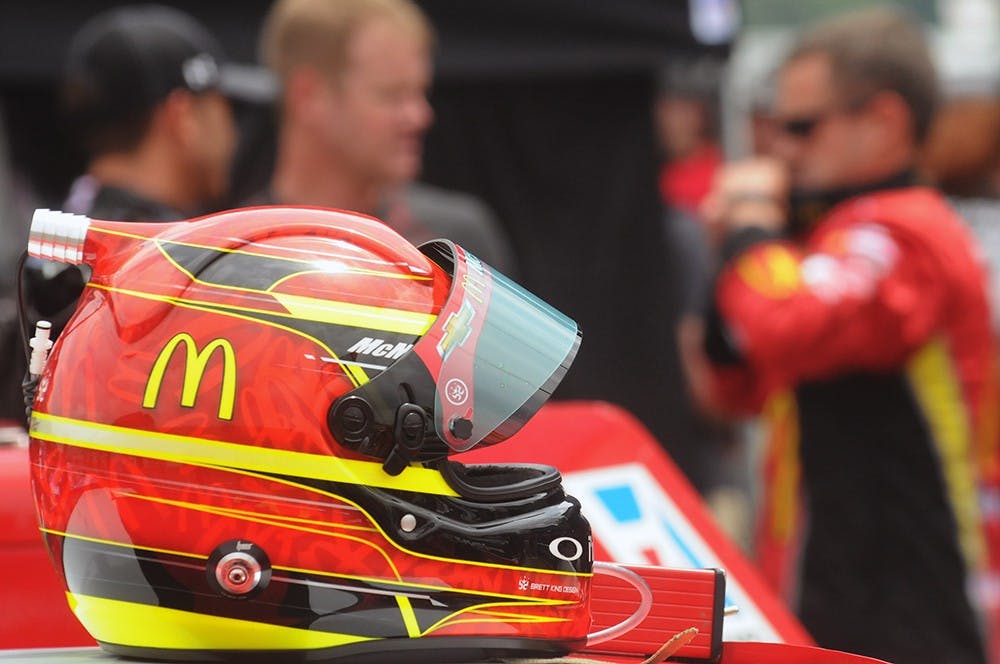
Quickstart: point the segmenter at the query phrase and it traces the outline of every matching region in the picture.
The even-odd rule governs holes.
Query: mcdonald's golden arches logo
[[[227,339],[215,338],[199,351],[196,343],[190,334],[183,332],[171,338],[160,352],[151,370],[145,390],[142,404],[143,408],[155,408],[166,369],[176,350],[183,344],[185,351],[185,364],[180,403],[184,407],[193,407],[208,363],[217,349],[222,351],[223,370],[218,415],[218,419],[231,420],[233,416],[236,385],[236,358],[231,344]]]

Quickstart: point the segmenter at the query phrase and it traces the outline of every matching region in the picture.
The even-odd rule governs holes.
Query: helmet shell
[[[327,422],[331,403],[381,374],[418,342],[440,314],[452,283],[447,272],[377,220],[343,212],[305,208],[253,208],[172,224],[124,224],[91,220],[84,252],[94,271],[74,316],[53,348],[34,406],[31,431],[32,481],[40,523],[75,612],[94,637],[114,653],[175,658],[235,651],[323,652],[345,658],[405,651],[433,662],[467,658],[473,653],[559,654],[581,643],[589,626],[590,530],[575,501],[550,481],[533,494],[494,495],[483,501],[463,496],[438,469],[415,464],[392,476],[378,463],[337,442]]]

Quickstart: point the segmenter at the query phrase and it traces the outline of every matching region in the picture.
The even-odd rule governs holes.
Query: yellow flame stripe
[[[422,635],[416,615],[408,597],[401,595],[396,595],[395,598],[400,610],[401,615],[409,637],[414,638],[418,638]]]
[[[237,313],[231,310],[220,309],[208,304],[198,303],[174,297],[108,286],[91,282],[87,286],[97,289],[164,303],[174,306],[245,320],[252,323],[273,327],[310,340],[324,350],[329,356],[335,360],[339,359],[332,349],[326,344],[320,340],[299,330],[264,319]],[[342,365],[349,379],[355,387],[367,383],[369,379],[362,367],[350,364]]]
[[[153,552],[158,553],[201,560],[207,560],[208,556],[198,554],[190,552],[146,546],[141,546],[130,543],[129,544],[74,533],[70,533],[40,526],[38,531],[48,534],[89,542],[106,545]]]
[[[535,616],[521,616],[514,618],[493,618],[485,616],[480,618],[465,618],[453,620],[448,622],[447,626],[451,626],[459,624],[494,623],[500,623],[511,624],[515,623],[522,624],[533,624],[563,622],[568,622],[568,619],[562,618]]]
[[[38,439],[80,447],[175,462],[215,467],[242,469],[351,484],[439,495],[457,496],[438,471],[413,465],[397,476],[387,475],[380,463],[340,458],[336,456],[304,453],[116,426],[52,415],[36,411],[32,414],[31,435]]]
[[[374,584],[384,584],[389,583],[405,587],[411,591],[444,592],[477,597],[488,597],[504,601],[493,601],[464,608],[453,615],[470,611],[488,613],[487,611],[480,611],[481,607],[502,606],[521,606],[528,604],[535,606],[557,606],[574,603],[569,601],[512,595],[445,585],[435,585],[408,581],[396,582],[383,578],[280,565],[272,565],[273,570]],[[207,561],[208,556],[141,545],[131,542],[119,542],[41,527],[41,532],[68,538],[132,550],[148,551]],[[466,562],[455,560],[456,564]]]
[[[283,293],[273,292],[269,294],[289,311],[292,317],[326,323],[392,332],[408,335],[424,335],[436,319],[436,315],[432,314],[313,298]]]
[[[536,568],[475,561],[464,559],[456,559],[413,551],[398,544],[389,534],[385,532],[374,518],[357,503],[343,496],[311,486],[301,484],[281,478],[238,469],[226,468],[225,471],[259,478],[297,488],[341,501],[361,511],[393,547],[406,554],[428,560],[479,567],[486,569],[502,569],[528,573],[551,574],[574,578],[593,578],[593,572],[582,572]],[[535,598],[476,590],[472,594],[518,600],[539,601],[544,604],[551,604],[555,605],[572,603],[572,601],[552,600],[536,600]],[[320,571],[287,568],[291,571],[295,571],[336,576]],[[441,589],[435,586],[410,583],[411,586],[432,589]],[[464,592],[462,589],[448,588],[457,592]]]
[[[235,518],[264,519],[285,525],[285,523],[311,525],[324,528],[359,531],[364,532],[381,533],[376,527],[345,524],[273,514],[223,507],[211,507],[212,511],[222,516],[227,516]],[[208,506],[202,504],[141,495],[130,493],[122,493],[122,498],[142,500],[186,508],[197,509],[204,509]]]
[[[475,613],[493,617],[515,620],[522,622],[537,622],[541,623],[550,622],[561,622],[569,620],[564,618],[559,618],[551,616],[543,616],[527,614],[522,614],[505,611],[488,610],[477,608]]]
[[[524,605],[526,602],[513,603],[509,602],[490,602],[466,607],[441,619],[423,631],[421,635],[425,636],[446,626],[464,621],[473,622],[507,622],[498,618],[490,619],[485,617],[479,618],[469,617],[470,614],[489,613],[483,609],[494,607],[499,607]],[[560,606],[575,603],[570,601],[549,599],[525,598],[533,606]],[[468,617],[458,618],[463,615]],[[532,616],[539,618],[541,616]]]
[[[177,439],[197,445],[203,443],[225,445],[242,448],[246,446],[203,439],[129,429],[68,418],[35,411],[32,416],[32,436],[39,439],[83,448],[122,453],[202,466],[222,471],[260,478],[341,501],[361,511],[393,547],[407,554],[425,559],[493,569],[504,569],[528,573],[549,574],[585,579],[592,577],[594,573],[546,569],[455,559],[412,551],[397,544],[360,505],[341,495],[271,475],[277,469],[270,467],[254,469],[236,467],[228,458],[222,465],[216,460],[203,462],[183,460],[170,455],[157,456],[132,450],[127,437],[123,449],[71,436],[81,433],[66,425],[81,424],[114,434],[129,436],[131,432],[155,438]],[[417,465],[410,466],[399,476],[386,476],[380,464],[277,450],[269,450],[311,458],[335,460],[357,470],[352,477],[356,479],[376,474],[363,482],[349,482],[345,480],[333,480],[348,483],[362,483],[383,488],[440,495],[457,496],[458,494],[446,484],[438,471],[423,468]],[[571,604],[573,600],[552,600],[475,590],[472,594],[552,605]],[[291,571],[364,579],[308,569],[286,568]],[[410,583],[409,586],[440,590],[438,586]],[[457,588],[448,588],[455,592],[467,592]],[[63,435],[48,433],[54,429]],[[379,474],[383,477],[381,482],[376,483]],[[76,536],[68,533],[58,533],[68,536]],[[302,477],[315,477],[313,473]],[[251,450],[263,450],[254,446]],[[400,480],[404,476],[412,479]]]
[[[352,541],[375,550],[383,559],[397,581],[402,581],[402,577],[388,553],[382,547],[377,544],[356,536],[293,524],[284,521],[279,517],[272,517],[265,515],[254,515],[248,513],[234,517],[251,522],[281,527],[290,530],[310,533],[327,537]],[[188,503],[183,507],[194,511],[232,517],[235,515],[226,513],[226,511],[209,506]],[[170,503],[175,501],[170,501],[146,498],[155,502]],[[126,497],[135,497],[128,494]]]
[[[90,226],[88,232],[93,232],[130,238],[142,241],[170,244],[190,247],[220,252],[251,256],[275,260],[300,263],[316,259],[316,254],[303,252],[303,257],[282,256],[250,251],[240,248],[224,248],[186,241],[182,241],[154,236],[150,237],[122,231]],[[431,276],[418,274],[402,274],[347,266],[347,272],[388,278],[427,281],[433,280]],[[411,267],[404,263],[400,263],[408,268]]]
[[[203,285],[237,291],[267,294],[276,299],[295,317],[322,322],[396,332],[403,334],[424,334],[436,317],[432,315],[410,311],[356,304],[275,292],[271,288],[262,290],[203,281],[174,260],[162,246],[161,242],[157,240],[156,245],[166,260],[193,282]],[[240,307],[240,309],[264,314],[268,311]],[[301,273],[312,272],[322,272],[319,270],[308,270]],[[237,308],[230,305],[224,305],[228,308]],[[285,314],[269,312],[281,316]],[[288,275],[285,279],[296,275]]]
[[[318,641],[313,645],[285,645],[287,641],[282,634],[274,633],[269,647],[241,645],[244,641],[229,639],[239,630],[258,624],[267,632],[272,625],[241,620],[239,625],[231,624],[232,619],[165,608],[166,613],[157,616],[155,624],[164,626],[166,632],[158,632],[157,637],[165,639],[154,644],[145,638],[147,631],[124,622],[117,615],[119,611],[147,614],[161,608],[144,604],[66,592],[70,606],[94,637],[100,641],[129,645],[137,633],[143,635],[142,646],[153,648],[201,649],[206,648],[231,649],[274,649],[279,642],[278,649],[316,648],[328,647],[372,639],[354,635],[333,635],[349,637],[346,641]],[[406,595],[394,595],[408,636],[412,638],[419,638],[448,625],[464,623],[501,622],[531,624],[553,622],[566,622],[565,618],[485,610],[489,607],[518,606],[525,602],[535,606],[569,604],[564,601],[522,597],[520,602],[490,602],[464,608],[440,620],[426,630],[421,630],[410,600]],[[44,532],[71,538],[114,546],[157,552],[205,560],[204,556],[176,551],[103,540],[44,528],[39,529]],[[407,587],[478,595],[476,591],[402,583]],[[197,640],[199,644],[214,644],[200,646],[193,642],[176,638],[175,629]],[[335,575],[345,578],[384,583],[384,579],[370,579],[345,575]],[[274,570],[310,572],[282,566],[273,566]],[[332,638],[329,633],[318,632],[320,639]],[[214,632],[213,640],[205,641],[206,635]],[[292,634],[300,638],[309,638],[302,634]],[[458,619],[464,613],[470,617]],[[199,625],[203,625],[207,631],[201,631]]]
[[[74,613],[96,640],[112,644],[183,650],[313,650],[376,640],[365,636],[317,631],[231,618],[67,592],[67,600]]]

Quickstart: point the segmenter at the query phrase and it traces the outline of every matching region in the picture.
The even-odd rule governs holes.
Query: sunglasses
[[[825,113],[817,116],[782,119],[776,119],[775,123],[778,129],[783,133],[796,138],[807,138],[812,135],[818,126],[829,117],[830,113]]]
[[[803,139],[810,137],[815,131],[817,127],[828,119],[838,114],[856,112],[867,104],[868,99],[863,99],[849,104],[824,111],[811,116],[806,116],[790,118],[774,118],[774,122],[779,131],[796,138]]]

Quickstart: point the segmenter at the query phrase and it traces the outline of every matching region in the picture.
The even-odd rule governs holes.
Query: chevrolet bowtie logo
[[[465,343],[472,331],[471,324],[475,312],[469,301],[465,300],[458,312],[450,314],[443,327],[444,333],[437,345],[437,350],[442,358],[446,359],[454,349]]]
[[[236,364],[235,353],[229,340],[218,338],[210,341],[200,352],[191,334],[179,333],[170,339],[160,352],[151,370],[144,394],[142,404],[143,408],[155,408],[165,372],[176,350],[183,344],[185,351],[185,361],[180,405],[190,408],[194,406],[198,391],[209,361],[218,349],[222,351],[223,370],[218,415],[219,419],[231,420],[233,416],[236,384]]]

